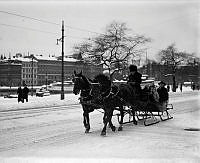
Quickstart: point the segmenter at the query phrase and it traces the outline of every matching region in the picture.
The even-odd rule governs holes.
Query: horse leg
[[[106,122],[106,120],[108,124],[109,122],[109,127],[111,127],[112,129],[113,125],[111,121],[107,121],[107,115],[108,117],[107,113],[104,113],[103,120],[104,125]]]
[[[124,115],[123,106],[120,106],[120,114],[121,116],[120,125],[118,129],[118,131],[122,131],[123,129],[123,119]]]
[[[110,118],[109,119],[107,123],[109,123],[109,126],[114,133],[116,131],[116,127],[113,125],[112,121],[112,117]],[[104,123],[105,123],[107,115],[105,114],[104,113],[103,122]],[[112,114],[113,116],[113,111]],[[109,115],[111,114],[110,112]]]
[[[104,126],[101,132],[101,135],[104,136],[106,135],[106,127],[108,122],[107,119],[107,115],[105,111],[103,119]]]
[[[113,112],[113,108],[112,110],[106,111],[105,110],[104,117],[104,126],[102,130],[101,135],[104,136],[106,135],[106,128],[108,123],[110,123],[110,126],[113,132],[114,130],[115,132],[116,128],[117,127],[113,126],[112,121],[111,123]]]
[[[130,109],[132,110],[133,122],[136,126],[137,124],[137,122],[135,118],[135,112],[133,108]]]
[[[116,127],[113,125],[111,119],[109,123],[109,124],[113,132],[117,131],[116,130]]]
[[[83,115],[83,122],[85,129],[85,133],[88,133],[90,129],[89,116],[88,112],[84,112]]]
[[[83,123],[86,130],[85,129],[85,133],[88,133],[90,129],[89,115],[89,113],[86,106],[83,105]]]
[[[116,127],[113,125],[112,121],[113,111],[110,118],[109,116],[109,125],[111,128],[114,133],[116,131]]]

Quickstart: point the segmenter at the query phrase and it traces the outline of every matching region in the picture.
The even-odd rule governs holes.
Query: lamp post
[[[59,39],[57,39],[57,44],[58,46],[58,41],[61,41],[62,43],[62,53],[61,51],[62,56],[61,69],[61,100],[65,99],[64,98],[64,21],[62,21],[62,37]]]

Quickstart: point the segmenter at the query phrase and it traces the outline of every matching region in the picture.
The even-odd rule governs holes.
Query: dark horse
[[[103,120],[104,124],[104,128],[101,133],[101,135],[105,135],[106,133],[106,126],[108,122],[111,128],[114,132],[116,129],[114,125],[112,123],[110,117],[108,120],[108,114],[109,114],[107,110],[109,110],[104,107],[103,97],[107,96],[109,94],[110,90],[110,82],[107,80],[102,80],[105,82],[101,84],[99,84],[99,78],[102,75],[97,76],[94,80],[87,78],[83,75],[82,74],[82,70],[80,73],[76,73],[76,71],[74,71],[74,76],[72,82],[73,80],[74,84],[73,93],[76,95],[80,93],[80,99],[83,110],[83,121],[85,129],[85,133],[88,133],[90,129],[90,126],[89,113],[94,111],[94,109],[97,109],[102,108],[104,111],[104,116]],[[95,87],[92,85],[96,85],[99,86],[99,89],[95,90]],[[86,103],[89,101],[91,103]],[[92,83],[96,83],[97,84],[92,84]]]

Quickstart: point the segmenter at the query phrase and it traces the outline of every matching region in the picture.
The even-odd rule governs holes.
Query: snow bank
[[[41,97],[31,96],[29,94],[29,101],[27,102],[22,103],[20,102],[19,104],[17,98],[8,98],[0,97],[0,111],[5,110],[14,110],[23,109],[36,108],[47,107],[56,106],[60,106],[74,104],[78,104],[79,102],[78,98],[79,98],[78,94],[76,97],[74,94],[65,94],[65,99],[63,100],[61,100],[61,95],[59,94],[55,94],[57,95],[53,95]]]

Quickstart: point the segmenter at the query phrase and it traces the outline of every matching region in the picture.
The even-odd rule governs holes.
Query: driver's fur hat
[[[130,72],[137,71],[137,66],[135,65],[130,65],[129,68]]]
[[[161,84],[166,85],[166,83],[162,81],[161,81],[157,84],[160,85]]]

